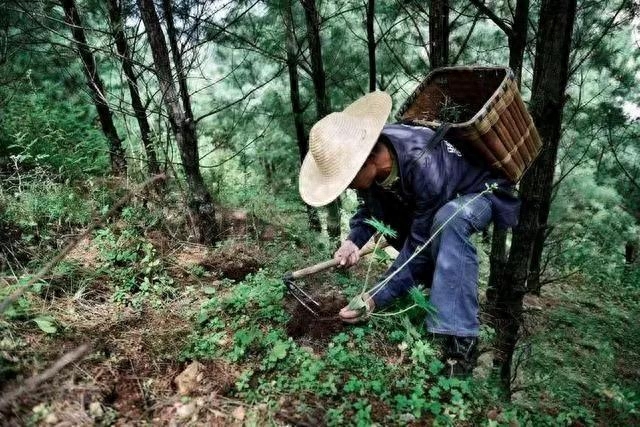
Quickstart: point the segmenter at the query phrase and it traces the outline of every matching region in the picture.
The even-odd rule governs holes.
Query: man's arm
[[[390,303],[396,298],[405,295],[412,287],[416,285],[416,278],[424,275],[425,271],[431,273],[432,269],[432,262],[428,253],[429,249],[425,248],[396,274],[391,278],[389,282],[372,297],[377,309]],[[384,279],[400,268],[414,253],[419,248],[428,240],[431,227],[435,213],[435,209],[426,209],[417,213],[412,223],[409,235],[405,241],[403,246],[397,257],[384,276]]]
[[[356,212],[352,217],[350,221],[350,232],[347,239],[353,242],[358,248],[362,248],[370,239],[375,233],[375,229],[370,225],[365,222],[367,219],[371,219],[372,215],[366,203],[367,202],[361,202]]]
[[[430,153],[422,157],[407,175],[406,181],[415,197],[415,212],[409,233],[397,258],[384,275],[385,279],[397,270],[413,255],[417,248],[422,247],[429,238],[434,216],[438,209],[438,201],[442,199],[446,181],[449,177],[448,171],[443,167],[443,163],[434,158],[442,151],[442,143]],[[416,286],[416,279],[432,273],[433,267],[428,248],[425,248],[396,274],[388,283],[373,296],[376,307],[382,307],[390,303],[393,299],[405,295],[411,287]]]

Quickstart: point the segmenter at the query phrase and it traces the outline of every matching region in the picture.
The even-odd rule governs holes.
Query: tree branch
[[[572,76],[577,70],[593,53],[596,49],[601,43],[604,38],[609,32],[613,28],[615,21],[617,17],[624,8],[626,3],[625,1],[622,1],[619,8],[616,11],[614,15],[608,22],[595,42],[592,43],[591,47],[588,51],[569,71],[569,76]]]
[[[42,383],[50,379],[66,366],[82,358],[90,351],[91,347],[87,344],[83,344],[74,350],[64,355],[59,359],[49,368],[40,374],[34,376],[25,381],[24,384],[13,391],[4,395],[0,401],[0,411],[4,410],[10,403],[22,395],[34,390]]]
[[[246,99],[254,93],[268,84],[279,76],[283,72],[286,67],[282,66],[270,79],[255,87],[241,97],[230,103],[221,107],[215,109],[207,113],[206,113],[195,119],[195,124],[206,118],[210,116],[214,115],[231,107]]]
[[[636,181],[636,179],[631,175],[620,161],[617,154],[616,150],[613,145],[611,132],[611,128],[609,128],[608,131],[607,141],[612,151],[615,160],[617,164],[620,169],[626,176],[631,184],[638,190],[640,190],[640,183]]]
[[[478,21],[480,16],[480,12],[478,11],[473,20],[472,25],[464,40],[460,46],[459,50],[453,61],[452,61],[451,65],[455,65],[464,51],[473,32]]]
[[[511,37],[513,32],[511,27],[507,23],[507,22],[498,16],[491,10],[485,5],[483,0],[470,0],[478,9],[478,10],[484,14],[500,28],[507,36],[507,37]]]

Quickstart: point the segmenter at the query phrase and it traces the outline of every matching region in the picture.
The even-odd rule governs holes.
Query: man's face
[[[369,157],[363,165],[351,183],[349,184],[349,188],[357,190],[364,190],[370,188],[376,178],[377,170],[373,161]]]

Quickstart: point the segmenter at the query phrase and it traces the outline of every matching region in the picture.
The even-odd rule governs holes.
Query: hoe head
[[[295,284],[293,274],[290,272],[283,277],[283,281],[287,289],[288,293],[294,297],[303,307],[315,316],[318,317],[318,315],[314,308],[319,308],[320,304],[317,302],[309,295],[299,287]]]

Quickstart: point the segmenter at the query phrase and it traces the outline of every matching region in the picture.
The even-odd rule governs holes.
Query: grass
[[[405,425],[409,424],[464,425],[558,425],[585,424],[630,425],[638,422],[640,358],[636,349],[640,344],[634,320],[640,317],[638,287],[613,280],[605,286],[580,276],[546,286],[536,303],[541,309],[528,311],[528,325],[532,332],[516,384],[518,390],[511,403],[498,390],[495,377],[462,381],[441,376],[442,363],[438,359],[438,347],[422,327],[423,314],[413,310],[398,316],[373,319],[369,324],[342,328],[323,338],[287,336],[287,325],[292,319],[281,278],[284,272],[329,258],[331,245],[304,230],[305,213],[301,206],[283,203],[271,206],[270,217],[286,220],[271,241],[254,240],[260,233],[237,236],[214,249],[186,244],[169,232],[177,230],[156,213],[135,202],[120,218],[103,230],[55,271],[55,278],[20,300],[2,319],[0,374],[9,389],[22,381],[20,377],[44,370],[63,353],[88,340],[95,344],[90,356],[18,402],[7,416],[23,424],[37,424],[53,419],[75,423],[125,423],[141,419],[153,422],[211,423],[365,425]],[[306,279],[302,285],[319,293],[338,292],[349,297],[359,293],[368,266],[360,265],[350,272],[330,272]],[[193,393],[181,397],[172,382],[192,361],[200,361],[205,371]],[[241,253],[260,260],[259,267],[235,281],[222,275]],[[477,238],[484,277],[486,273],[488,247]],[[397,303],[392,311],[400,311],[412,303],[410,298]],[[205,375],[220,372],[224,386]],[[484,348],[490,347],[491,331],[484,330]],[[257,212],[266,209],[258,197],[253,205]],[[50,254],[50,247],[42,247],[43,255]]]

